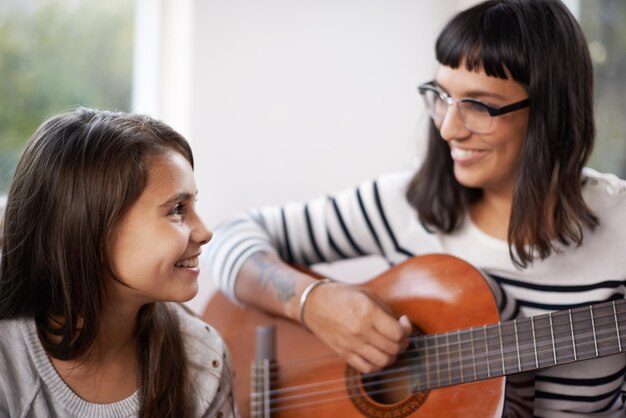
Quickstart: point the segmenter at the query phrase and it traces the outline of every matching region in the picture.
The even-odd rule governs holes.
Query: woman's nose
[[[455,139],[462,139],[472,134],[466,127],[461,117],[455,104],[449,104],[446,113],[441,121],[439,125],[439,131],[442,138],[447,141]]]

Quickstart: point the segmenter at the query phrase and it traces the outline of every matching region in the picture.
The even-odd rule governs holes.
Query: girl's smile
[[[179,268],[192,269],[197,269],[197,268],[199,264],[199,254],[190,258],[183,260],[180,261],[175,264],[175,267]]]
[[[196,295],[198,289],[199,261],[202,246],[211,239],[212,234],[205,226],[196,211],[195,203],[197,190],[192,167],[182,155],[175,152],[171,152],[162,157],[150,159],[148,181],[143,192],[121,221],[113,237],[110,254],[113,273],[125,284],[116,286],[116,294],[125,299],[130,298],[137,305],[159,301],[187,301]],[[128,254],[135,254],[130,260]]]

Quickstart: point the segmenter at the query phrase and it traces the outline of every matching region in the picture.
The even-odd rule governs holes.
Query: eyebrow
[[[490,92],[482,90],[471,90],[466,92],[466,94],[461,98],[484,97],[493,98],[501,100],[506,100],[507,98],[497,93]],[[447,94],[449,94],[448,90],[442,86],[435,80],[433,80],[433,84],[438,88],[442,90]]]
[[[178,193],[169,198],[166,202],[162,203],[159,207],[166,207],[183,200],[187,200],[196,198],[198,194],[197,190],[195,194],[193,194],[185,192]]]

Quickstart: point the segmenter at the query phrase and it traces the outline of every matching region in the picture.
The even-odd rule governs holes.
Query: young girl
[[[211,236],[194,208],[197,191],[194,178],[192,152],[186,141],[167,125],[145,116],[83,109],[48,119],[32,137],[17,167],[7,198],[4,222],[0,284],[0,416],[105,417],[235,417],[228,354],[220,335],[177,303],[191,299],[197,293],[198,257]]]
[[[500,306],[503,316],[544,314],[624,298],[626,231],[626,183],[614,176],[584,168],[594,141],[593,74],[587,44],[578,23],[565,6],[558,0],[488,0],[459,13],[442,30],[435,47],[439,67],[433,80],[418,86],[432,120],[428,151],[418,171],[388,174],[345,191],[311,201],[251,211],[220,227],[217,241],[211,247],[212,273],[225,293],[238,300],[304,323],[309,329],[359,371],[368,372],[386,367],[405,346],[410,328],[402,317],[396,319],[358,288],[339,283],[318,282],[284,263],[310,264],[369,255],[383,256],[392,266],[418,254],[445,253],[462,258],[489,275],[508,296]],[[533,375],[533,380],[517,387],[520,397],[506,408],[524,416],[571,418],[585,415],[624,418],[625,353],[541,370]]]

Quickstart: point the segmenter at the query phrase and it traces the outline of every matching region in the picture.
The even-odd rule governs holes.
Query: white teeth
[[[451,148],[451,153],[453,157],[460,158],[467,158],[472,156],[478,153],[478,151],[462,149],[458,148]]]
[[[198,257],[194,257],[194,258],[182,261],[177,262],[174,267],[185,268],[194,268],[198,266],[199,262]]]

